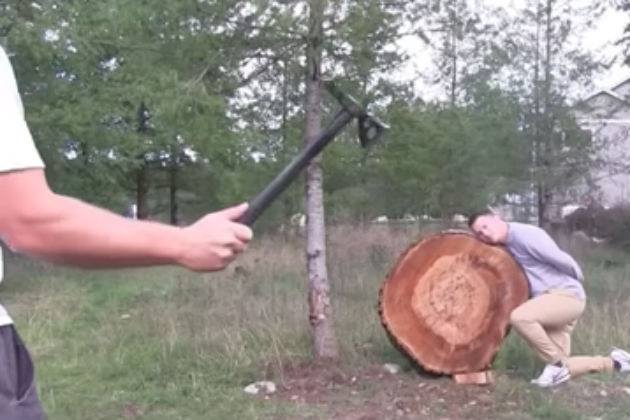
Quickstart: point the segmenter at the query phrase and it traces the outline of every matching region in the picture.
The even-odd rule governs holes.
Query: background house
[[[588,179],[584,179],[576,188],[579,193],[578,204],[585,205],[589,204],[589,200],[594,200],[607,208],[616,204],[630,202],[630,77],[608,89],[596,92],[582,101],[577,108],[577,117],[581,126],[592,133],[596,156],[596,165],[589,173]]]

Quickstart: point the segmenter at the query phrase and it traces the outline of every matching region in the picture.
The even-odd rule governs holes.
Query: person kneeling
[[[571,333],[585,309],[586,295],[582,284],[583,274],[577,262],[568,254],[560,249],[550,236],[542,229],[533,225],[505,221],[498,215],[488,209],[474,214],[468,220],[469,227],[480,240],[489,244],[505,246],[524,269],[530,288],[530,299],[512,311],[509,322],[516,332],[529,343],[546,364],[541,374],[530,382],[541,387],[548,387],[558,385],[578,375],[590,372],[616,371],[630,373],[630,353],[615,347],[608,356],[571,356]]]

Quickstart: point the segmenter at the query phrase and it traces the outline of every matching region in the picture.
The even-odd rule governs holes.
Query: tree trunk
[[[148,168],[146,155],[144,153],[140,153],[137,158],[143,162],[140,167],[136,172],[137,214],[138,219],[147,219],[149,215],[148,206],[148,195],[149,189]],[[150,133],[150,125],[149,121],[151,115],[149,110],[143,100],[138,109],[138,132],[146,134]]]
[[[287,154],[287,150],[290,150],[289,146],[288,131],[289,92],[289,79],[290,75],[289,68],[289,63],[286,59],[282,61],[283,65],[282,86],[282,99],[281,134],[281,141],[284,146],[282,149],[283,158],[285,159]],[[289,220],[294,213],[293,202],[294,198],[289,189],[283,196],[282,200],[284,212],[283,217],[284,220]]]
[[[509,328],[509,316],[512,310],[528,299],[528,283],[522,268],[503,247],[486,245],[464,231],[447,231],[426,238],[408,249],[400,258],[381,288],[379,303],[379,312],[382,323],[395,345],[427,371],[445,374],[477,372],[488,369]]]
[[[149,188],[148,177],[148,169],[146,164],[144,164],[136,171],[136,190],[137,198],[136,202],[137,206],[137,215],[138,219],[147,219],[149,215],[148,206],[148,200],[147,202]]]
[[[457,13],[456,9],[457,5],[456,1],[452,11],[451,20],[452,27],[451,30],[451,43],[452,65],[452,70],[450,91],[451,103],[451,107],[455,108],[456,100],[457,78],[457,34],[458,28]]]
[[[306,226],[308,283],[309,319],[312,327],[314,343],[314,354],[317,359],[335,359],[339,357],[334,332],[330,294],[326,261],[325,233],[323,197],[323,176],[321,154],[308,167],[306,173],[306,206],[307,222]],[[325,4],[324,0],[312,0],[310,4],[309,31],[307,42],[306,88],[305,109],[306,113],[305,130],[305,143],[311,142],[316,138],[320,130],[321,112],[321,66],[323,30],[322,26]]]
[[[537,202],[537,211],[538,225],[541,226],[544,224],[544,189],[541,171],[542,149],[541,145],[540,108],[540,98],[539,87],[540,79],[539,75],[540,69],[540,49],[541,5],[538,4],[536,15],[536,26],[534,76],[534,82],[533,86],[534,92],[534,149],[534,159],[533,163],[534,169],[534,174]]]
[[[177,183],[178,181],[177,176],[178,168],[177,163],[178,162],[174,161],[169,169],[169,184],[170,206],[170,224],[174,226],[178,226],[178,206],[177,195],[178,187]]]
[[[553,178],[551,161],[553,134],[553,118],[551,106],[551,84],[552,80],[551,69],[551,43],[553,34],[551,25],[552,15],[552,0],[547,0],[545,11],[546,20],[545,39],[545,51],[543,95],[544,96],[543,119],[543,130],[541,147],[542,151],[541,159],[543,178],[548,180]],[[547,226],[551,219],[550,214],[553,196],[553,184],[549,181],[542,185],[542,189],[540,193],[542,197],[542,202],[540,226]]]

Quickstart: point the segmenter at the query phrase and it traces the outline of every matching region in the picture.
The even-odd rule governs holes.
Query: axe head
[[[372,145],[389,129],[389,126],[385,124],[375,117],[368,114],[363,114],[358,117],[358,133],[361,145],[365,147]]]
[[[389,126],[370,114],[360,105],[358,101],[351,96],[341,91],[331,80],[326,80],[324,84],[326,88],[337,100],[344,109],[358,119],[358,132],[360,143],[364,148],[373,144],[383,135],[385,131],[389,129]]]

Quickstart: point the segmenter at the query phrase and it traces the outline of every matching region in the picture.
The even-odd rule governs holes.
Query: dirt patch
[[[380,364],[361,367],[341,367],[335,364],[326,363],[310,364],[288,365],[277,378],[278,392],[271,398],[286,400],[301,404],[316,404],[325,405],[335,418],[350,420],[378,420],[386,418],[402,419],[451,419],[458,418],[475,419],[502,418],[506,419],[531,418],[546,415],[535,413],[542,408],[549,410],[573,410],[577,413],[586,414],[589,407],[616,406],[619,410],[619,404],[627,404],[628,397],[622,384],[591,379],[584,381],[579,379],[552,390],[541,390],[530,386],[524,378],[512,378],[504,374],[496,375],[496,382],[491,386],[457,385],[450,377],[436,377],[424,376],[413,371],[394,374],[387,372]],[[592,413],[600,415],[601,410]]]
[[[394,374],[387,372],[380,364],[359,368],[342,368],[333,364],[303,364],[287,367],[275,397],[303,403],[312,403],[325,404],[334,410],[335,418],[354,420],[376,420],[385,418],[414,419],[421,417],[440,418],[460,418],[468,413],[471,406],[480,418],[496,410],[492,387],[484,386],[465,386],[457,385],[448,377],[426,377],[413,372],[406,372]]]

